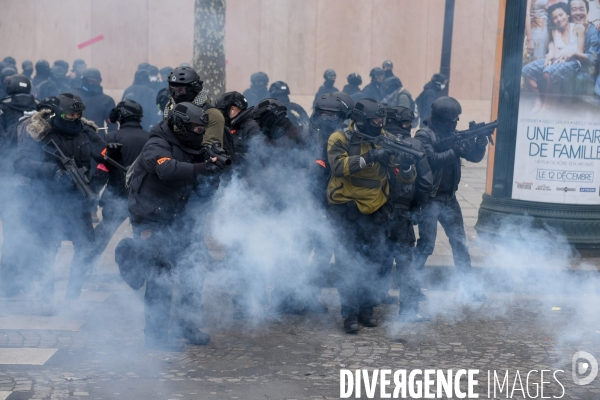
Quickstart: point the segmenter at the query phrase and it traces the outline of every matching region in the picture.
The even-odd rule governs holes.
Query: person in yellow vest
[[[341,312],[346,333],[356,333],[359,329],[359,323],[367,327],[377,326],[377,320],[374,316],[374,307],[381,303],[376,289],[380,286],[378,271],[383,267],[388,254],[386,243],[386,229],[393,210],[388,201],[389,188],[388,175],[390,170],[399,171],[393,178],[406,182],[413,182],[416,177],[415,169],[411,167],[414,161],[410,155],[394,156],[394,153],[368,141],[381,135],[386,115],[385,107],[374,99],[366,98],[356,102],[348,128],[334,132],[328,139],[327,153],[332,173],[327,187],[328,204],[328,214],[337,233],[335,249],[335,279],[342,306]]]

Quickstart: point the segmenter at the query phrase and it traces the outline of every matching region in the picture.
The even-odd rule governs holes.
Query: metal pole
[[[449,91],[450,77],[450,70],[452,47],[453,24],[454,18],[455,0],[446,0],[445,5],[445,12],[443,34],[443,39],[440,70],[440,73],[446,75],[448,82],[443,94],[448,95]]]

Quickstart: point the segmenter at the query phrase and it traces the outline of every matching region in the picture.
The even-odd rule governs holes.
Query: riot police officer
[[[336,72],[332,69],[327,69],[324,73],[323,78],[325,79],[324,83],[318,90],[315,96],[313,103],[313,109],[317,101],[321,96],[321,95],[329,93],[338,92],[339,90],[334,86],[336,78]]]
[[[38,103],[31,94],[31,82],[25,75],[14,75],[8,79],[7,88],[8,96],[0,104],[0,217],[5,234],[2,246],[2,258],[0,262],[0,295],[10,297],[19,293],[26,277],[21,275],[20,267],[21,251],[21,244],[29,240],[21,234],[20,207],[22,203],[20,196],[19,181],[14,172],[14,163],[17,152],[17,124],[24,113],[35,111]]]
[[[393,216],[391,220],[387,235],[390,247],[389,255],[396,261],[396,280],[400,289],[400,305],[399,318],[403,321],[425,321],[429,319],[425,314],[419,312],[418,301],[426,299],[420,290],[413,263],[413,253],[416,240],[412,220],[412,213],[417,212],[426,204],[433,189],[433,176],[426,157],[418,159],[410,155],[403,155],[410,160],[408,174],[412,169],[416,174],[416,179],[409,183],[401,182],[395,179],[389,179],[390,185],[389,201],[393,207]],[[384,126],[385,135],[392,135],[399,138],[416,151],[426,152],[419,141],[411,137],[411,126],[415,114],[408,108],[397,106],[386,108],[387,113],[386,122]],[[388,173],[393,177],[400,173],[399,168],[391,168]],[[386,264],[389,270],[384,270],[383,278],[393,266],[391,258]],[[382,287],[386,293],[389,287],[384,279]]]
[[[374,316],[374,308],[379,302],[377,294],[379,270],[384,267],[387,256],[385,247],[385,229],[392,212],[391,205],[387,203],[389,188],[387,171],[393,164],[393,153],[369,142],[368,139],[381,135],[386,115],[385,107],[373,99],[364,99],[357,102],[352,113],[351,122],[347,129],[334,132],[329,138],[327,153],[332,172],[327,189],[327,196],[329,204],[328,213],[338,233],[336,251],[336,283],[342,305],[341,313],[344,320],[344,329],[346,333],[356,333],[359,329],[359,323],[369,327],[377,326],[377,320]],[[395,178],[413,180],[415,176],[405,176],[403,170]]]
[[[208,96],[208,91],[203,88],[203,82],[198,75],[195,70],[188,66],[179,66],[172,70],[168,78],[169,90],[171,97],[164,109],[164,119],[168,118],[170,112],[176,104],[183,102],[189,102],[203,108],[207,116],[209,122],[203,135],[205,145],[217,142],[223,144],[224,118],[220,111],[211,105],[211,101]]]
[[[103,127],[106,121],[109,131],[116,130],[116,125],[109,121],[109,116],[111,111],[115,106],[114,100],[109,96],[103,93],[103,87],[101,86],[102,78],[100,71],[94,68],[88,68],[81,74],[81,83],[80,87],[70,92],[80,97],[85,102],[87,109],[87,113],[88,119],[92,120],[98,127]],[[104,137],[104,133],[100,136]]]
[[[307,112],[299,104],[292,102],[289,97],[290,93],[289,85],[282,81],[276,81],[270,86],[269,90],[271,97],[282,103],[287,108],[287,116],[294,126],[303,131],[308,131],[309,119]]]
[[[251,75],[251,86],[243,92],[243,96],[247,99],[249,107],[255,106],[261,101],[267,98],[271,97],[268,88],[269,79],[266,73],[262,72],[256,72]]]
[[[453,254],[456,269],[460,276],[464,277],[471,272],[471,259],[468,252],[466,237],[461,209],[456,196],[461,176],[461,158],[477,163],[483,159],[488,141],[486,136],[466,141],[458,141],[454,140],[457,123],[462,110],[460,103],[456,99],[449,97],[439,97],[432,105],[432,116],[424,121],[425,127],[416,132],[415,138],[421,141],[427,153],[428,160],[433,174],[434,186],[428,202],[424,207],[419,222],[419,234],[415,254],[416,269],[421,271],[428,257],[433,253],[437,232],[437,224],[439,220],[449,239]],[[463,283],[460,289],[465,300],[481,301],[485,298],[477,289]]]
[[[378,101],[383,101],[382,85],[385,75],[383,69],[376,67],[370,71],[371,82],[362,89],[362,94],[368,98],[372,98]]]
[[[31,82],[25,75],[13,75],[8,79],[6,87],[7,97],[0,102],[0,135],[3,135],[10,126],[18,122],[25,112],[30,112],[36,109],[38,102],[31,94]],[[14,141],[16,146],[16,137]]]
[[[192,213],[187,216],[186,208],[191,195],[210,196],[218,185],[218,178],[224,166],[203,152],[204,133],[209,123],[209,115],[199,106],[186,101],[174,105],[167,118],[152,129],[150,140],[146,143],[138,160],[135,165],[128,200],[130,216],[137,248],[138,262],[143,263],[146,288],[144,300],[145,308],[145,342],[147,347],[179,351],[183,348],[169,334],[169,324],[174,281],[175,276],[179,277],[180,295],[177,299],[174,332],[181,335],[192,344],[203,345],[210,341],[209,335],[201,331],[201,300],[202,274],[199,269],[205,261],[204,252],[198,250],[198,244],[202,242]]]
[[[353,95],[357,93],[361,92],[361,90],[359,86],[362,85],[362,78],[359,74],[355,73],[352,73],[348,75],[347,79],[347,83],[342,90],[344,92],[350,95]]]
[[[31,247],[29,267],[38,269],[32,272],[32,276],[38,277],[42,301],[50,306],[53,296],[53,263],[62,240],[71,240],[75,248],[66,295],[66,299],[78,299],[88,267],[85,258],[94,239],[94,232],[88,203],[94,196],[84,177],[83,184],[75,185],[75,181],[59,158],[59,148],[67,158],[72,156],[81,176],[86,176],[92,157],[89,138],[83,129],[94,125],[82,117],[85,106],[80,97],[67,93],[58,96],[53,106],[54,114],[50,111],[39,112],[19,126],[17,159],[14,163],[15,171],[24,178],[23,182],[27,183],[27,208],[23,213],[28,225],[29,237],[26,245]]]
[[[132,100],[123,100],[111,111],[109,118],[113,124],[119,122],[119,129],[108,133],[106,137],[107,145],[104,149],[103,153],[121,165],[127,167],[131,166],[140,154],[143,147],[150,137],[149,133],[142,128],[143,110],[140,104]],[[125,182],[125,173],[106,161],[105,166],[108,170],[108,181],[99,203],[102,208],[102,219],[95,229],[95,242],[88,259],[93,266],[102,254],[110,240],[118,228],[129,216],[127,205],[128,193]]]
[[[255,107],[248,107],[248,101],[241,93],[235,91],[225,93],[218,98],[215,103],[215,107],[221,111],[225,119],[225,124],[229,129],[232,136],[235,150],[236,160],[244,157],[248,150],[249,140],[254,137],[260,135],[260,128],[251,116]]]

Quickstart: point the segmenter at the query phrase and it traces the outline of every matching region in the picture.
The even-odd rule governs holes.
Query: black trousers
[[[392,220],[388,224],[387,236],[389,249],[389,260],[385,262],[386,268],[392,269],[393,260],[396,260],[396,272],[395,277],[399,287],[400,295],[400,302],[402,306],[413,306],[417,304],[420,293],[420,289],[413,261],[413,256],[416,240],[412,220],[408,208],[395,206]]]
[[[144,258],[148,260],[145,267],[146,279],[146,286],[144,298],[145,312],[145,335],[154,339],[163,339],[168,335],[175,281],[179,281],[178,294],[175,298],[174,307],[173,329],[193,329],[198,327],[202,320],[202,288],[204,281],[203,265],[206,261],[203,246],[199,246],[202,236],[180,222],[167,224],[150,222],[150,223],[132,221],[134,237],[140,250],[148,254]]]
[[[343,318],[358,314],[362,311],[376,306],[379,302],[378,293],[380,271],[388,258],[387,251],[387,241],[385,235],[385,228],[391,211],[387,205],[372,214],[361,214],[353,202],[342,205],[331,205],[328,209],[328,215],[331,219],[337,234],[335,252],[335,265],[333,274],[342,305],[341,314]]]
[[[6,179],[2,181],[0,188],[0,219],[2,222],[3,240],[2,247],[2,256],[0,262],[0,290],[4,295],[11,296],[18,294],[20,290],[26,287],[31,278],[26,271],[27,266],[29,263],[27,259],[35,250],[29,247],[30,239],[30,227],[22,223],[23,219],[23,212],[27,211],[23,200],[23,188],[12,178],[1,177]]]
[[[439,221],[449,239],[453,254],[455,266],[459,273],[467,273],[471,271],[471,259],[468,251],[463,218],[460,206],[454,193],[445,195],[439,194],[435,197],[430,199],[429,203],[423,209],[422,216],[419,222],[419,237],[416,248],[415,257],[415,269],[422,270],[428,257],[433,253],[437,234],[437,223]]]
[[[20,244],[19,249],[24,253],[20,261],[23,270],[22,274],[28,277],[28,282],[25,290],[31,293],[39,294],[44,301],[52,301],[54,293],[54,272],[56,256],[63,240],[72,241],[74,248],[74,255],[72,260],[67,288],[66,298],[75,300],[79,297],[86,275],[89,270],[88,256],[94,241],[94,231],[88,205],[83,199],[78,197],[80,193],[71,193],[67,195],[50,194],[38,191],[32,192],[20,215],[20,223],[27,231],[27,241]]]

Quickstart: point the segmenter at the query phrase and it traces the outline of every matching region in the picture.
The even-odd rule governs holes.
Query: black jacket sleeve
[[[428,130],[422,129],[416,132],[415,138],[420,141],[427,155],[427,157],[431,170],[437,170],[442,168],[455,162],[459,159],[452,149],[441,152],[436,151],[433,146],[433,142],[435,139],[432,132],[428,132]]]
[[[92,158],[99,163],[103,163],[104,161],[101,152],[106,148],[107,144],[100,136],[91,126],[84,124],[84,132],[88,138],[90,142],[90,149]]]
[[[485,154],[486,148],[488,146],[480,146],[474,145],[471,151],[467,153],[463,154],[463,156],[466,160],[471,162],[476,163],[480,162],[483,158]]]
[[[143,148],[139,161],[144,169],[149,173],[153,173],[157,175],[160,180],[169,181],[178,181],[193,180],[195,176],[192,163],[178,161],[173,158],[172,149],[168,142],[160,139],[151,139]]]
[[[58,167],[57,163],[43,161],[43,155],[40,143],[36,142],[29,134],[26,129],[26,124],[19,127],[18,138],[17,157],[14,163],[14,167],[16,172],[21,175],[33,179],[53,179],[55,173]]]
[[[434,186],[434,181],[433,174],[429,165],[427,157],[425,157],[416,163],[417,177],[415,184],[415,191],[414,196],[416,201],[419,205],[425,203],[429,197],[433,190]],[[424,151],[423,147],[415,143],[415,149],[420,151]]]

